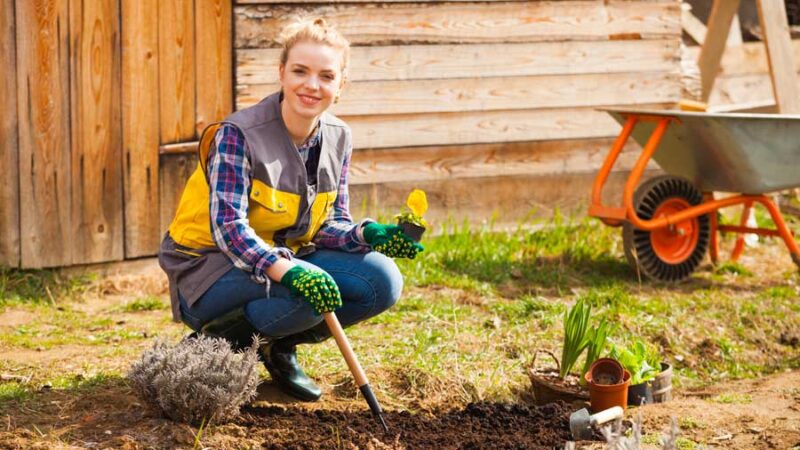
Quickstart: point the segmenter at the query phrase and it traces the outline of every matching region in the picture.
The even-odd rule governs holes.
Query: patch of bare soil
[[[341,403],[324,399],[316,404],[259,403],[243,410],[242,416],[233,423],[208,427],[200,436],[200,447],[219,449],[259,448],[278,449],[481,449],[489,448],[540,449],[562,448],[569,437],[568,418],[574,408],[562,403],[538,407],[489,403],[470,404],[464,408],[413,414],[401,410],[387,411],[385,417],[391,432],[385,433],[360,399]],[[161,418],[146,409],[125,385],[119,384],[79,392],[43,391],[32,402],[7,404],[0,408],[0,449],[101,448],[145,449],[156,448],[193,449],[198,428]],[[682,437],[715,449],[790,449],[800,445],[800,371],[778,373],[758,380],[745,380],[720,384],[700,390],[681,392],[670,402],[628,409],[627,418],[632,419],[641,411],[645,433],[659,435],[668,429],[671,417],[678,418]],[[603,449],[602,443],[581,442],[577,448]],[[643,449],[658,448],[647,444]]]
[[[473,403],[460,410],[445,411],[438,414],[412,414],[406,411],[386,413],[385,417],[390,431],[385,433],[372,415],[367,411],[353,413],[321,410],[311,411],[273,407],[247,410],[239,425],[266,431],[262,449],[307,449],[356,448],[376,448],[407,449],[420,448],[453,449],[478,449],[491,447],[498,449],[550,449],[562,445],[569,437],[569,416],[572,408],[564,403],[556,403],[539,407],[490,403]]]
[[[800,372],[795,370],[752,380],[742,380],[716,385],[705,389],[685,392],[673,401],[660,404],[648,405],[641,408],[646,431],[664,430],[668,427],[670,417],[676,417],[681,427],[681,436],[714,448],[739,449],[791,449],[800,446]]]

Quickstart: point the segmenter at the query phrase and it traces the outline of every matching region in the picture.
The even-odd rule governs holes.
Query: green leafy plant
[[[582,299],[579,299],[574,306],[564,313],[564,340],[562,350],[560,369],[560,375],[562,379],[566,378],[582,353],[589,344],[588,334],[589,328],[589,320],[591,313],[591,306]]]
[[[614,344],[610,352],[610,357],[617,360],[631,375],[631,384],[633,385],[642,383],[653,379],[659,372],[657,355],[650,351],[642,340],[636,340],[626,348],[621,349]]]
[[[597,326],[588,332],[588,338],[587,353],[582,373],[583,376],[589,369],[592,363],[598,359],[607,346],[607,342],[611,329],[611,325],[604,317]]]

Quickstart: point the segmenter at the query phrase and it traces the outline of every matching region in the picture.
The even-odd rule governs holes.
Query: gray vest
[[[251,165],[253,183],[250,192],[248,218],[251,226],[261,238],[278,246],[300,247],[298,254],[311,253],[314,249],[310,242],[333,203],[338,187],[344,160],[351,147],[351,133],[346,124],[332,115],[325,113],[320,118],[321,143],[316,186],[309,186],[305,165],[290,137],[280,113],[280,93],[275,93],[253,106],[234,113],[222,122],[236,126],[245,137],[247,155]],[[190,306],[225,273],[235,266],[216,246],[188,247],[177,242],[168,233],[162,243],[159,253],[159,264],[168,275],[174,320],[180,321],[178,290]],[[198,200],[200,191],[209,189],[199,178],[207,177],[204,160],[188,182],[173,224],[190,231],[187,235],[200,235],[210,231],[207,196],[203,202]],[[219,124],[210,124],[203,134],[217,129]],[[200,142],[214,142],[203,137]],[[200,155],[208,155],[201,148]]]

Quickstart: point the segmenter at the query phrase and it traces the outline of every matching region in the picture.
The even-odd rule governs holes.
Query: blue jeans
[[[323,321],[322,315],[316,315],[308,302],[301,298],[291,296],[287,288],[276,282],[272,282],[268,297],[264,285],[253,282],[248,274],[237,268],[233,268],[223,276],[189,308],[179,293],[182,321],[194,330],[198,330],[206,323],[234,309],[243,307],[246,319],[266,337],[283,337],[309,329]],[[393,260],[377,252],[363,254],[322,249],[303,257],[292,260],[304,268],[321,270],[328,273],[339,286],[344,306],[335,311],[338,321],[345,327],[370,318],[386,310],[394,304],[401,295],[403,284],[402,276]]]

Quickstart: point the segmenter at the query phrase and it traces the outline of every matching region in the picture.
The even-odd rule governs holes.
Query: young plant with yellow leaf
[[[427,198],[425,192],[419,189],[414,189],[407,198],[406,204],[407,210],[395,216],[399,225],[403,230],[404,233],[416,241],[420,241],[421,237],[428,225],[426,221],[423,217],[428,208]]]

